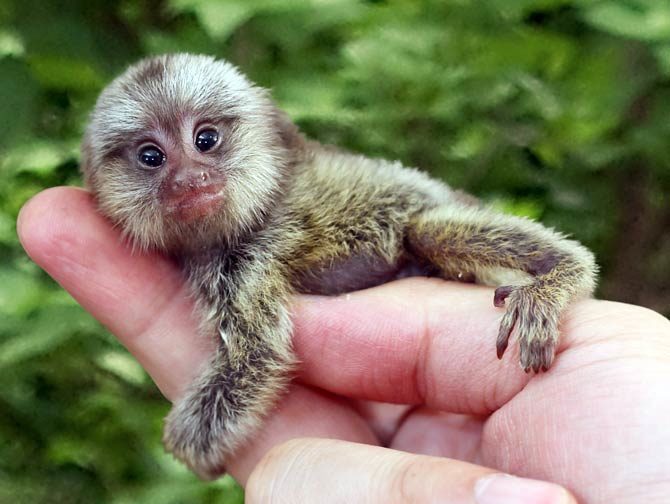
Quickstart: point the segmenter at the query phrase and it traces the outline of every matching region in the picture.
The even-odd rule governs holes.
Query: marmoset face
[[[107,87],[99,97],[86,132],[82,148],[82,169],[86,182],[98,201],[100,209],[139,247],[176,251],[210,246],[218,241],[224,241],[256,225],[278,189],[285,164],[285,152],[274,126],[275,108],[264,90],[254,86],[229,63],[205,56],[171,55],[145,60],[131,67]]]

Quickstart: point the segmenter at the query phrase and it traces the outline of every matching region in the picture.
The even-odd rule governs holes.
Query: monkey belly
[[[431,267],[420,264],[413,258],[409,256],[402,256],[394,262],[389,262],[384,258],[379,256],[357,255],[314,267],[298,276],[294,283],[295,288],[299,293],[326,295],[335,295],[373,287],[401,278],[413,276],[435,276],[436,272]]]

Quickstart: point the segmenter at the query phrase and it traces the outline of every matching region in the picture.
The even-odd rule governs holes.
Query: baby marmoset
[[[288,309],[289,296],[297,292],[336,294],[372,286],[396,278],[409,268],[451,279],[467,278],[497,286],[493,302],[498,307],[506,305],[497,340],[497,354],[501,358],[513,328],[520,344],[520,365],[526,370],[545,370],[552,364],[560,314],[571,301],[593,291],[596,267],[591,253],[577,243],[526,219],[503,215],[472,203],[472,199],[416,170],[394,163],[355,155],[305,139],[284,113],[277,109],[264,89],[254,86],[230,64],[210,57],[179,54],[142,60],[111,83],[100,96],[84,137],[82,172],[101,210],[138,248],[159,250],[176,257],[190,282],[202,317],[202,330],[218,339],[217,352],[167,417],[164,439],[167,449],[205,479],[219,475],[228,456],[255,431],[287,385],[296,362],[291,347],[291,324]],[[501,272],[517,274],[514,284],[502,283]]]

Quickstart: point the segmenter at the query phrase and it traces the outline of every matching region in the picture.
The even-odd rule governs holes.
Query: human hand
[[[536,376],[523,374],[513,354],[498,362],[494,346],[501,311],[492,307],[492,289],[424,279],[411,279],[335,298],[298,297],[294,305],[294,345],[302,363],[298,379],[258,436],[243,449],[227,469],[246,487],[249,502],[285,501],[388,502],[479,502],[489,491],[489,502],[573,502],[559,487],[532,481],[489,476],[501,472],[560,483],[582,502],[667,502],[670,486],[670,330],[669,321],[643,308],[592,300],[576,304],[565,317],[559,354],[550,372]],[[212,349],[211,342],[193,337],[196,325],[180,274],[172,263],[158,255],[132,255],[109,224],[95,213],[87,192],[70,188],[55,188],[38,195],[23,209],[18,224],[21,240],[29,255],[116,335],[147,370],[168,399],[178,398]],[[526,483],[525,500],[512,500],[512,492]],[[369,400],[413,405],[409,408],[373,405]],[[507,482],[507,499],[491,493]],[[297,439],[307,437],[343,440]]]

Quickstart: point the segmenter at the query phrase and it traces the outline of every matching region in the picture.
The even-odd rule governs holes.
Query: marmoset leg
[[[215,478],[223,472],[226,458],[254,433],[267,413],[287,386],[295,362],[290,342],[291,325],[286,305],[288,294],[283,277],[278,276],[281,269],[273,264],[259,260],[240,266],[233,263],[237,260],[227,257],[215,264],[205,264],[190,271],[193,282],[208,301],[208,318],[215,321],[220,339],[218,349],[207,368],[175,405],[167,418],[164,434],[164,443],[167,449],[205,480]]]
[[[561,311],[575,298],[593,293],[595,282],[596,266],[592,254],[580,244],[529,220],[480,209],[459,207],[441,207],[418,214],[407,230],[406,247],[416,255],[429,261],[438,267],[449,277],[474,274],[475,278],[490,277],[494,270],[502,268],[520,271],[527,274],[527,278],[514,285],[499,286],[495,291],[494,303],[497,308],[507,304],[507,310],[501,321],[497,343],[498,358],[502,357],[512,331],[515,327],[520,345],[520,364],[527,373],[531,368],[536,372],[548,369],[552,362],[558,337],[558,324]]]

